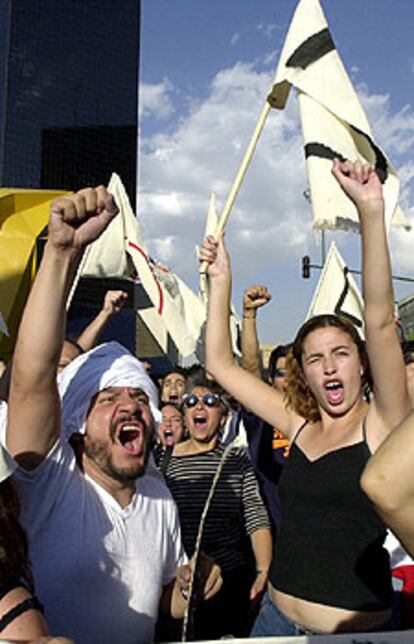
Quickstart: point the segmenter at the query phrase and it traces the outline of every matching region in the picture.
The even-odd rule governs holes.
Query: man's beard
[[[94,463],[105,474],[118,482],[127,484],[134,481],[145,473],[150,453],[151,436],[144,436],[143,457],[142,461],[128,467],[118,467],[114,464],[108,443],[103,443],[99,441],[93,441],[86,435],[84,439],[84,452],[88,459]]]

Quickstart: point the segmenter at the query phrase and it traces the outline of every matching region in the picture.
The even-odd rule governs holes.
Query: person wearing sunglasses
[[[233,446],[226,457],[206,518],[200,550],[212,557],[222,567],[223,587],[216,597],[196,610],[194,621],[194,638],[199,639],[215,639],[225,635],[244,636],[248,634],[252,620],[252,603],[260,597],[265,588],[270,561],[272,544],[268,516],[260,494],[253,468],[247,453]],[[194,551],[200,520],[213,479],[226,449],[219,438],[226,412],[221,389],[215,382],[207,379],[204,372],[194,375],[188,385],[182,403],[185,425],[189,434],[188,439],[175,445],[165,473],[165,478],[178,508],[184,546],[190,558]],[[249,541],[254,555],[253,562],[245,543]]]

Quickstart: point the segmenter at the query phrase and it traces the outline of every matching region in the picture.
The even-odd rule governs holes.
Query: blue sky
[[[140,146],[138,214],[146,246],[154,257],[166,263],[195,290],[198,282],[195,246],[202,238],[211,191],[216,193],[219,213],[224,205],[272,81],[283,42],[297,2],[293,0],[142,0],[140,100]],[[234,274],[233,301],[240,312],[243,289],[253,283],[267,284],[274,298],[259,314],[260,341],[276,343],[290,340],[305,316],[320,274],[316,269],[308,281],[301,277],[301,257],[308,253],[314,263],[319,263],[321,254],[318,234],[313,229],[309,206],[303,196],[307,183],[297,103],[293,91],[284,112],[271,111],[245,180],[237,198],[226,233]],[[401,174],[400,204],[414,226],[414,109],[413,105],[414,49],[412,44],[413,0],[321,0],[321,4],[340,55],[362,101],[376,139]],[[395,274],[414,276],[414,232],[393,231],[390,240]],[[355,233],[327,232],[327,248],[333,239],[350,268],[360,268],[359,239]],[[394,283],[397,300],[414,291],[414,284]]]

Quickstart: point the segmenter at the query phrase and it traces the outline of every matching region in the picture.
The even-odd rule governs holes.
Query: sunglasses
[[[186,408],[193,408],[197,405],[199,401],[202,401],[204,405],[211,408],[219,406],[221,402],[221,399],[219,395],[214,393],[207,393],[202,396],[199,396],[195,394],[187,394],[183,396],[182,405]]]
[[[286,369],[280,368],[276,368],[274,372],[274,377],[277,378],[281,378],[285,377],[286,373]]]

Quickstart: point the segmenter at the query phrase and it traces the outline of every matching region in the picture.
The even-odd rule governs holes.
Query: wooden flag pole
[[[214,235],[216,239],[224,229],[231,211],[234,202],[250,162],[270,109],[271,109],[270,103],[266,101],[258,120],[256,127],[232,187],[228,197]],[[202,262],[199,269],[200,273],[206,273],[208,265],[207,262]]]

